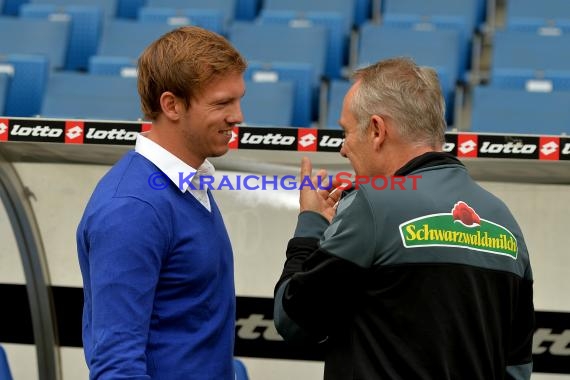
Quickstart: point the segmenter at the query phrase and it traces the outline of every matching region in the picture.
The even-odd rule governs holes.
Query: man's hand
[[[324,216],[330,223],[336,213],[336,207],[343,191],[337,187],[339,184],[334,179],[332,184],[328,183],[326,170],[321,169],[312,177],[312,165],[308,157],[303,157],[301,164],[301,181],[309,177],[313,185],[313,189],[309,186],[303,186],[300,192],[300,211],[312,211],[317,212]]]

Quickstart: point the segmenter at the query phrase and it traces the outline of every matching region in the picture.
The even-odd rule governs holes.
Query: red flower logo
[[[474,210],[463,201],[458,201],[454,206],[452,210],[452,214],[454,221],[458,221],[468,227],[474,227],[480,225],[480,218]]]

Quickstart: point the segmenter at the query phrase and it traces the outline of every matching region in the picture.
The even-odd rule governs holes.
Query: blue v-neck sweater
[[[233,379],[233,355],[235,320],[235,298],[232,250],[225,226],[213,197],[209,194],[212,210],[208,211],[190,193],[183,193],[165,175],[164,180],[168,185],[164,190],[155,190],[149,184],[149,178],[159,171],[156,166],[139,154],[133,151],[127,154],[105,175],[97,186],[87,206],[77,232],[78,252],[84,288],[83,335],[84,348],[91,379],[136,380],[149,379],[188,380]]]

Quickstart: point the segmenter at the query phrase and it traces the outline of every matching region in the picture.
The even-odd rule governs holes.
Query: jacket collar
[[[399,176],[404,176],[409,174],[419,169],[421,169],[436,166],[452,164],[464,166],[457,158],[452,155],[448,153],[442,152],[427,152],[408,161],[404,166],[398,169],[394,175]]]

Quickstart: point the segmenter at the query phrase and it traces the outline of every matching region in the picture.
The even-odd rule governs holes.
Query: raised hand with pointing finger
[[[343,191],[339,189],[337,181],[334,178],[332,183],[326,183],[327,173],[325,169],[318,170],[315,176],[312,175],[312,163],[308,157],[303,157],[301,164],[301,179],[310,178],[313,186],[302,186],[300,192],[300,212],[307,211],[311,211],[319,213],[325,217],[330,223],[336,212],[336,207]]]

